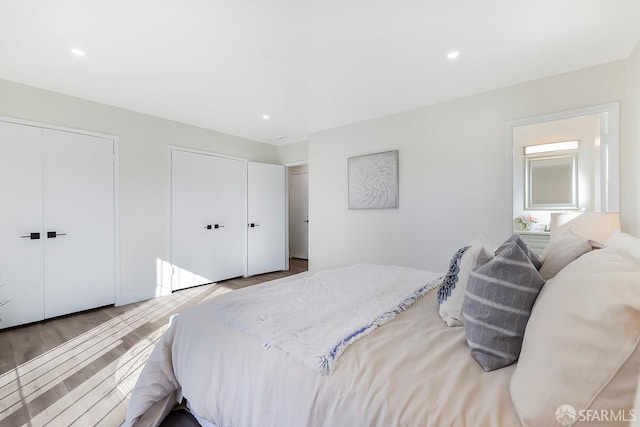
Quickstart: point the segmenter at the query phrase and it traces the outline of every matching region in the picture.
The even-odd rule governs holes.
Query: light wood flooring
[[[0,332],[0,427],[29,426],[120,426],[125,418],[129,394],[152,348],[167,327],[170,316],[211,297],[236,289],[308,270],[306,260],[290,259],[290,270],[245,278],[238,278],[175,292],[172,295],[118,307],[106,307],[14,328]]]

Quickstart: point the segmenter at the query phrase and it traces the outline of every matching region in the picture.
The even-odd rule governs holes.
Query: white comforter
[[[435,292],[430,292],[393,320],[355,343],[345,351],[332,374],[325,376],[313,371],[285,352],[276,348],[265,350],[259,338],[235,330],[215,317],[211,306],[216,300],[208,301],[181,313],[158,344],[141,375],[132,396],[125,425],[157,425],[163,413],[184,395],[190,401],[190,407],[202,417],[222,427],[231,426],[475,426],[511,426],[519,423],[510,400],[508,388],[513,366],[485,373],[470,356],[462,328],[452,328],[445,326],[438,314]],[[264,287],[275,286],[286,278],[257,286]],[[250,294],[252,287],[233,292]]]
[[[324,271],[283,282],[275,286],[253,288],[250,292],[228,294],[217,299],[214,309],[216,316],[234,328],[260,338],[265,348],[276,347],[286,352],[311,369],[324,374],[330,374],[344,350],[354,342],[390,321],[443,280],[440,274],[405,267],[363,264],[348,267]]]

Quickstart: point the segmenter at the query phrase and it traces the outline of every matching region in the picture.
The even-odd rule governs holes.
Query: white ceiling
[[[304,141],[311,132],[399,112],[479,92],[625,58],[640,39],[640,0],[410,0],[268,0],[0,0],[0,78],[9,80],[273,144]],[[447,60],[446,54],[453,49],[461,51],[458,60]],[[85,58],[70,55],[72,47],[86,51]],[[265,121],[262,114],[269,114],[272,119]]]

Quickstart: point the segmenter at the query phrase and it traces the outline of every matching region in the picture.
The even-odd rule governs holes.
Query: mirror
[[[517,231],[528,230],[536,232],[548,231],[552,212],[619,212],[619,103],[612,103],[515,120],[508,123],[507,132],[507,148],[511,162],[509,170],[512,184],[512,230]],[[561,141],[579,141],[579,146],[569,150],[560,150],[524,155],[524,146],[545,145]],[[524,227],[524,221],[532,226]]]
[[[532,210],[578,209],[577,174],[577,154],[573,154],[544,157],[526,157],[525,198],[525,209]]]

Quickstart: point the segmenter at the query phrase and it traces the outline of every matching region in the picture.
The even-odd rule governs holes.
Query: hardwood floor
[[[290,270],[245,278],[238,278],[176,292],[172,295],[118,307],[107,307],[14,328],[0,332],[0,427],[29,426],[118,426],[124,421],[129,395],[142,368],[155,343],[168,326],[170,316],[211,297],[236,289],[306,271],[307,260],[290,259]]]

